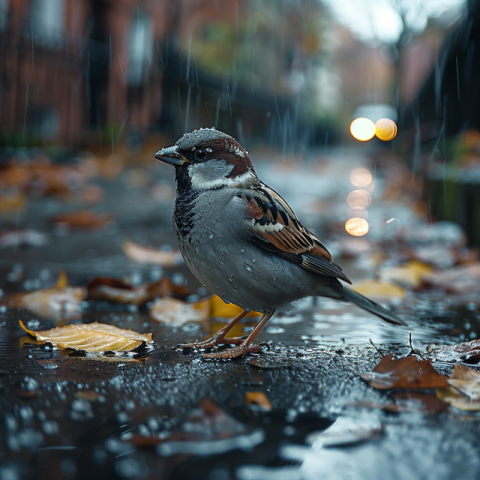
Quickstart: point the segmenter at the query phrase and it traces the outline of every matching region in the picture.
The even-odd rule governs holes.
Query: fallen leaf
[[[442,289],[450,293],[454,293],[463,294],[467,292],[471,292],[480,294],[480,263],[475,263],[475,264],[464,266],[459,266],[446,271],[427,274],[422,275],[422,281],[424,285]]]
[[[434,269],[429,265],[415,260],[397,267],[382,269],[380,273],[380,277],[383,282],[388,283],[394,282],[414,288],[418,288],[421,284],[422,275],[431,273]]]
[[[426,353],[431,360],[436,361],[450,363],[457,363],[461,362],[472,363],[476,363],[480,358],[480,339],[476,339],[471,341],[453,345],[440,346],[436,345],[428,345],[426,348]]]
[[[164,251],[144,246],[128,240],[122,243],[122,247],[123,251],[128,258],[137,262],[158,265],[165,267],[169,267],[183,263],[183,258],[181,254],[178,250],[174,251]]]
[[[453,371],[451,375],[448,379],[449,384],[472,400],[479,401],[480,399],[480,372],[468,367],[461,365],[454,365]]]
[[[18,214],[18,212],[24,209],[27,203],[26,196],[18,192],[10,194],[4,194],[0,195],[0,214],[4,214],[8,215],[13,213]]]
[[[253,404],[259,407],[264,411],[271,411],[272,407],[270,402],[264,393],[260,392],[245,392],[245,405],[249,405]]]
[[[141,305],[153,300],[157,297],[162,296],[170,296],[182,299],[188,297],[191,293],[189,289],[184,285],[177,285],[165,276],[157,282],[147,282],[137,286],[133,286],[124,280],[107,277],[95,277],[88,282],[86,286],[87,292],[87,300],[93,300],[106,301],[114,303]]]
[[[92,390],[83,390],[75,393],[75,397],[81,399],[91,401],[97,401],[99,398],[104,397],[99,393]]]
[[[403,357],[398,359],[393,359],[393,353],[382,358],[382,359],[371,372],[360,375],[362,379],[369,382],[370,386],[380,390],[384,390],[401,388],[410,389],[417,388],[421,389],[442,388],[448,386],[447,379],[436,371],[429,360],[420,361],[414,356]]]
[[[152,334],[140,334],[134,331],[121,329],[111,325],[94,322],[90,324],[77,324],[54,328],[50,330],[37,332],[27,329],[21,320],[19,320],[20,327],[34,337],[38,342],[49,343],[62,350],[69,349],[93,353],[106,352],[129,352],[139,347],[140,345],[152,343]]]
[[[108,214],[102,214],[96,213],[91,210],[77,210],[75,211],[67,212],[56,216],[51,219],[51,223],[67,230],[72,229],[102,229],[109,223],[113,222],[113,218]]]
[[[174,432],[162,443],[157,446],[157,453],[162,456],[168,456],[180,453],[186,453],[200,455],[210,455],[223,453],[238,449],[250,449],[263,442],[265,438],[264,432],[259,429],[251,429],[238,421],[209,400],[205,399],[198,408],[192,411],[178,432]]]
[[[391,395],[395,401],[395,403],[378,403],[366,401],[361,401],[350,404],[348,406],[360,408],[378,409],[393,413],[410,412],[416,412],[426,414],[428,415],[441,413],[447,410],[449,406],[449,404],[433,395],[417,392],[397,392]]]
[[[35,247],[47,245],[49,237],[48,234],[36,230],[30,229],[24,229],[26,230],[10,231],[6,231],[0,232],[0,248],[16,247],[27,246],[35,246]]]
[[[368,440],[378,438],[383,431],[383,427],[378,419],[366,418],[362,419],[344,416],[339,416],[332,425],[322,432],[315,432],[307,435],[305,442],[316,448],[344,446],[359,443]]]
[[[463,394],[451,386],[446,388],[438,388],[436,391],[437,397],[443,401],[448,403],[452,406],[460,410],[469,411],[476,411],[480,410],[480,401],[471,399],[471,398]]]
[[[155,301],[150,310],[150,318],[158,322],[162,322],[170,326],[180,326],[189,322],[198,322],[207,320],[210,316],[210,298],[192,303],[188,303],[184,301],[167,297],[161,297]]]
[[[244,311],[242,308],[230,303],[229,305],[219,297],[214,294],[211,298],[211,310],[210,314],[212,317],[225,318],[234,318]],[[244,318],[254,318],[262,316],[262,314],[258,312],[250,311]]]
[[[348,287],[360,294],[369,297],[390,299],[393,298],[402,298],[406,296],[406,292],[403,288],[396,284],[392,283],[384,283],[379,281],[373,280],[362,280],[364,281],[356,282],[353,286]]]
[[[68,286],[68,278],[64,272],[60,272],[56,285],[50,288],[40,290],[32,292],[16,294],[5,302],[9,308],[23,308],[31,312],[44,317],[56,319],[56,320],[78,318],[80,315],[80,306],[85,294],[84,288],[78,287],[74,287]]]

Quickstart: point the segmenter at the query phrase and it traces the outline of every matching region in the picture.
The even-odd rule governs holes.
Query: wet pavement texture
[[[196,355],[174,351],[172,345],[207,337],[226,323],[218,319],[172,327],[150,320],[147,307],[91,302],[82,304],[81,322],[102,322],[144,333],[153,332],[154,350],[123,358],[111,357],[101,361],[68,355],[47,345],[22,344],[25,333],[19,328],[19,319],[32,330],[47,330],[58,323],[23,310],[2,308],[0,315],[0,480],[68,478],[139,478],[232,480],[375,479],[475,479],[480,477],[480,415],[453,410],[432,416],[415,413],[389,413],[350,406],[356,401],[387,402],[390,395],[373,390],[358,375],[371,370],[386,353],[409,354],[409,333],[419,351],[430,343],[449,344],[476,337],[480,315],[476,306],[455,307],[440,293],[411,293],[391,308],[408,322],[408,328],[391,326],[357,308],[329,300],[306,298],[289,314],[275,316],[257,338],[265,344],[263,352],[231,361],[202,361]],[[70,285],[83,285],[94,275],[127,276],[136,284],[166,275],[201,295],[205,293],[183,264],[168,270],[127,260],[120,247],[126,238],[145,244],[176,247],[171,227],[172,197],[153,203],[147,189],[130,187],[128,168],[115,183],[101,183],[108,195],[100,208],[113,214],[116,222],[102,231],[65,233],[52,230],[47,219],[66,207],[56,199],[43,199],[30,203],[19,225],[51,233],[48,246],[0,250],[0,268],[4,295],[52,286],[60,269],[68,273]],[[261,178],[278,189],[296,210],[311,208],[313,186],[293,181],[287,172],[270,182],[271,167],[260,165]],[[261,392],[269,399],[271,410],[246,403],[246,392]],[[338,261],[354,281],[366,267],[357,260]],[[172,182],[172,173],[163,167],[153,174],[158,181]],[[234,334],[246,334],[255,324],[247,318]],[[451,365],[434,364],[441,373],[449,374]],[[321,229],[321,220],[317,220],[306,227]]]

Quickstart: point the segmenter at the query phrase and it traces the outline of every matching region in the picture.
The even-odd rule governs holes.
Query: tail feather
[[[363,309],[368,311],[378,316],[387,322],[393,324],[406,326],[405,322],[404,322],[388,310],[375,302],[365,297],[360,294],[342,286],[341,290],[339,292],[343,300],[345,300],[355,304]]]

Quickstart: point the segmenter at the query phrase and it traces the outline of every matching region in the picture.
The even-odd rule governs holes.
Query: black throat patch
[[[187,236],[193,228],[193,220],[194,214],[193,209],[195,200],[198,196],[198,192],[193,189],[191,183],[187,167],[177,166],[179,167],[175,167],[175,176],[177,188],[173,219],[179,234],[183,237]]]

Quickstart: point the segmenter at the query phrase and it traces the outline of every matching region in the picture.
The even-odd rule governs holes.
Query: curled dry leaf
[[[80,287],[74,287],[68,286],[68,278],[64,272],[60,272],[56,285],[50,288],[27,293],[16,294],[7,301],[8,308],[23,308],[33,313],[44,317],[56,319],[56,320],[78,318],[80,315],[80,306],[85,294],[84,289]]]
[[[350,288],[360,294],[368,297],[372,297],[376,299],[386,299],[403,298],[406,296],[406,292],[403,288],[398,285],[394,283],[384,283],[379,281],[373,280],[364,280],[356,283],[352,286]]]
[[[368,382],[372,387],[380,390],[397,389],[412,389],[416,388],[420,389],[443,388],[448,386],[447,379],[436,371],[429,360],[419,361],[415,356],[410,356],[397,359],[393,359],[393,353],[382,358],[382,359],[371,372],[360,375],[362,379]]]
[[[51,223],[67,230],[72,229],[82,229],[86,230],[93,229],[102,229],[109,223],[114,221],[110,214],[102,214],[94,212],[91,210],[83,209],[85,210],[78,210],[64,213],[56,216],[51,219]]]
[[[467,362],[468,363],[477,363],[480,358],[480,339],[476,339],[471,341],[453,345],[440,346],[436,345],[428,345],[426,348],[426,353],[431,360],[449,363]]]
[[[20,319],[19,323],[22,329],[34,337],[38,342],[45,343],[49,343],[62,350],[70,349],[92,353],[108,352],[129,352],[139,347],[140,345],[152,343],[152,334],[141,334],[134,331],[121,329],[111,325],[98,323],[69,325],[67,326],[54,328],[50,330],[37,332],[27,329]]]
[[[88,282],[86,286],[87,292],[87,300],[93,300],[106,301],[114,303],[141,305],[150,301],[160,296],[170,296],[183,299],[191,294],[190,290],[184,285],[177,285],[165,276],[157,282],[147,282],[137,286],[133,286],[124,280],[107,277],[95,277]]]
[[[265,411],[272,411],[272,406],[270,402],[264,393],[260,392],[245,392],[245,401],[246,405],[251,405],[253,404],[259,407]]]
[[[386,283],[393,282],[408,286],[414,288],[418,288],[421,284],[422,275],[429,274],[434,270],[430,265],[417,261],[412,261],[398,267],[383,269],[380,274],[381,280]]]
[[[179,251],[164,251],[144,246],[128,240],[122,243],[122,247],[123,251],[128,258],[137,262],[158,265],[165,267],[170,267],[181,263],[183,259]]]
[[[150,318],[158,322],[162,322],[170,326],[180,326],[189,322],[198,322],[207,320],[210,316],[210,298],[192,303],[188,303],[184,301],[167,297],[163,297],[156,300],[150,310]]]

